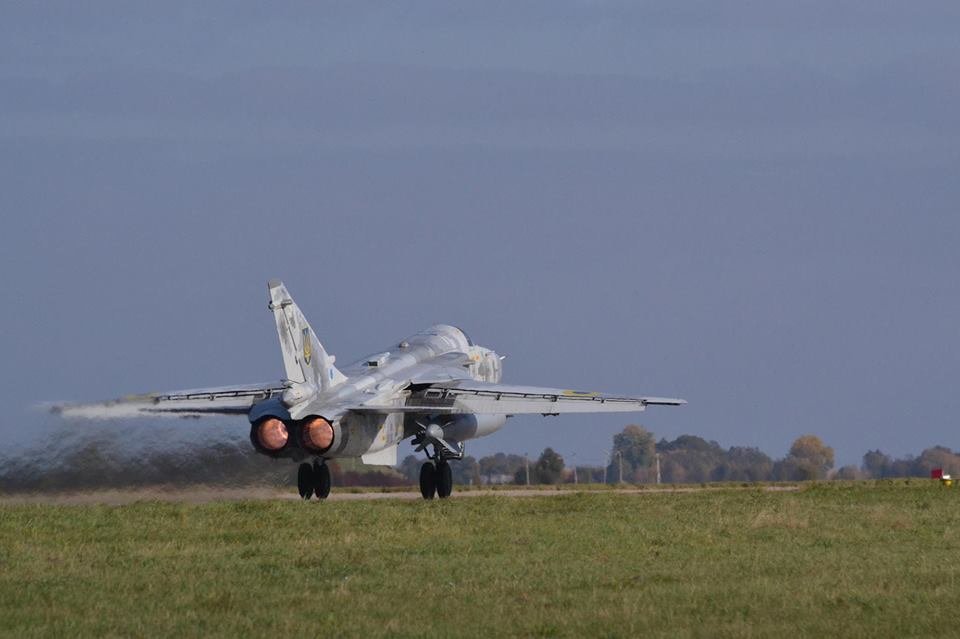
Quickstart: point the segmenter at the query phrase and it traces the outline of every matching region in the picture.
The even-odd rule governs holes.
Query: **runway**
[[[0,504],[9,505],[22,504],[101,505],[117,506],[141,502],[201,503],[274,500],[301,501],[294,488],[283,489],[258,487],[224,487],[202,486],[185,488],[159,486],[146,488],[100,490],[71,493],[31,493],[0,495]],[[581,493],[590,494],[606,493],[642,496],[713,491],[736,491],[759,490],[766,492],[787,492],[801,490],[799,485],[753,485],[731,484],[719,486],[674,486],[618,488],[612,489],[538,488],[470,489],[455,491],[450,498],[459,499],[479,497],[548,497]],[[421,501],[421,495],[415,491],[379,491],[372,489],[361,491],[343,489],[333,491],[327,501],[334,502],[358,501],[401,500]]]

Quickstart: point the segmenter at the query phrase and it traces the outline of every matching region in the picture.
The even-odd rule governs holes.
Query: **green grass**
[[[916,480],[911,483],[816,484],[798,492],[710,490],[696,493],[569,494],[524,498],[489,496],[443,501],[310,502],[274,501],[197,504],[141,503],[123,507],[50,505],[0,506],[0,633],[6,636],[482,636],[947,636],[956,634],[960,607],[960,492]]]

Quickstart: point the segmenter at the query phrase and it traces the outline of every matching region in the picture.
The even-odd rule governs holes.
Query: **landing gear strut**
[[[318,499],[326,499],[329,495],[332,483],[330,471],[326,463],[320,460],[315,460],[312,465],[308,463],[301,463],[298,469],[298,491],[302,499],[309,500],[315,494]]]

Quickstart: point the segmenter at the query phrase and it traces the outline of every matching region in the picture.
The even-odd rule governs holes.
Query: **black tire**
[[[433,463],[428,461],[422,465],[420,472],[420,490],[423,498],[427,500],[433,500],[437,487],[437,476],[436,469]]]
[[[299,465],[298,474],[298,490],[302,499],[309,500],[314,492],[314,470],[310,463],[303,463]]]
[[[314,489],[316,497],[321,500],[326,499],[329,495],[332,486],[332,482],[330,470],[327,464],[315,461],[313,467]]]
[[[449,463],[445,461],[441,461],[438,466],[436,472],[437,477],[436,482],[438,497],[442,499],[449,497],[452,493],[453,486],[452,471]]]

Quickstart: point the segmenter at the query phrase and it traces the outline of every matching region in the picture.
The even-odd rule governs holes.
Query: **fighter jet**
[[[341,369],[336,366],[282,282],[272,279],[268,284],[270,300],[282,352],[285,380],[269,383],[152,393],[92,404],[62,404],[53,408],[64,417],[104,418],[167,415],[194,417],[214,415],[245,415],[250,423],[250,443],[259,454],[298,461],[298,490],[302,499],[329,497],[332,479],[327,460],[359,457],[364,464],[396,465],[398,444],[411,437],[415,450],[427,456],[418,478],[423,499],[450,497],[453,487],[450,463],[464,457],[464,442],[491,434],[503,427],[509,417],[521,414],[557,415],[567,413],[638,412],[651,405],[678,406],[685,400],[655,397],[626,397],[594,392],[502,384],[503,358],[491,349],[476,345],[461,328],[437,324]]]

